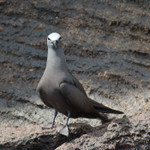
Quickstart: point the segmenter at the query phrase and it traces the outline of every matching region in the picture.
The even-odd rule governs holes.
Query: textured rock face
[[[11,0],[0,0],[0,7],[0,80],[0,149],[59,149],[146,149],[150,149],[150,68],[150,22],[149,24],[150,16],[150,3],[148,0],[142,1],[134,1],[130,0],[122,1],[98,1],[94,0],[74,1],[66,0],[58,1],[50,1],[46,0],[42,1],[36,0],[27,1]],[[110,107],[124,111],[126,116],[119,115],[111,122],[102,126],[99,120],[78,119],[76,120],[70,120],[70,137],[64,137],[57,134],[55,129],[51,130],[41,130],[40,124],[51,121],[52,119],[53,111],[48,108],[37,98],[35,90],[38,82],[40,79],[45,67],[47,51],[46,41],[47,35],[54,31],[61,33],[63,37],[63,45],[66,56],[69,69],[80,81],[83,84],[86,91],[90,97]],[[59,115],[57,119],[57,123],[64,123],[64,116]],[[109,116],[114,118],[114,115]]]
[[[150,110],[146,108],[145,109],[147,110],[143,110],[143,112],[138,114],[133,117],[128,118],[126,117],[120,118],[122,119],[117,119],[107,124],[99,126],[100,127],[93,128],[88,133],[84,134],[78,138],[71,140],[71,142],[62,144],[62,145],[57,148],[58,150],[65,149],[118,149],[116,150],[125,149],[149,149],[150,147],[150,130],[149,125],[150,121],[150,114],[149,116]],[[145,114],[142,113],[145,112]]]

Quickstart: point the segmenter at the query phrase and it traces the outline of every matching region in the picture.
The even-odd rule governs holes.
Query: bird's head
[[[49,34],[47,38],[47,46],[50,48],[56,48],[54,49],[59,48],[61,39],[61,35],[58,33],[54,32],[50,34]]]

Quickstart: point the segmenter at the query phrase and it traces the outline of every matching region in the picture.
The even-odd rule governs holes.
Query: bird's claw
[[[69,129],[67,125],[63,126],[65,125],[60,125],[56,127],[57,132],[60,134],[64,135],[65,136],[69,136]]]

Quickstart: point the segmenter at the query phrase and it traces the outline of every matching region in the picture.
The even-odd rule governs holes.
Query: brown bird
[[[67,120],[66,125],[62,127],[59,131],[59,133],[63,134],[69,136],[68,123],[70,117],[75,118],[81,117],[90,118],[98,118],[102,120],[102,122],[108,122],[109,120],[105,114],[102,113],[106,113],[123,114],[123,112],[111,109],[89,98],[86,94],[84,89],[80,83],[69,71],[67,67],[66,61],[63,50],[62,49],[61,42],[61,38],[60,34],[56,33],[51,33],[47,38],[48,54],[46,67],[43,75],[38,85],[37,90],[41,99],[45,104],[51,108],[55,109],[55,113],[54,118],[52,123],[52,127],[54,126],[56,117],[58,112],[59,112],[67,116]]]

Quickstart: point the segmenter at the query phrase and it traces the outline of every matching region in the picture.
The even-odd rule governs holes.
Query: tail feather
[[[99,112],[106,113],[119,114],[125,114],[121,111],[115,110],[105,106],[102,104],[98,103],[95,101],[91,99],[90,100],[95,109]]]

